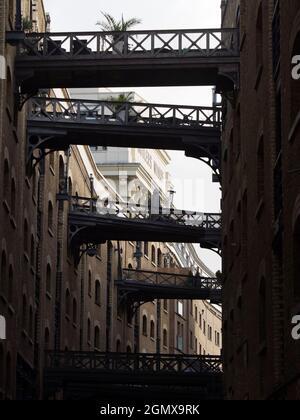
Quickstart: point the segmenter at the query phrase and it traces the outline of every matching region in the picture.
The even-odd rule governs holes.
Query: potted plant
[[[128,20],[124,20],[123,13],[121,19],[122,20],[116,20],[114,17],[107,13],[101,12],[105,19],[104,21],[100,21],[96,23],[101,27],[101,31],[110,32],[115,32],[111,36],[111,41],[113,41],[113,53],[118,54],[123,53],[124,49],[124,39],[122,36],[124,33],[142,22],[141,20],[136,18],[132,18]]]
[[[33,21],[28,17],[23,17],[22,22],[23,31],[25,32],[29,32],[33,30]]]
[[[113,97],[109,98],[111,99],[109,100],[113,102],[113,107],[116,115],[121,121],[125,122],[126,118],[126,111],[124,108],[124,104],[128,102],[133,102],[134,98],[134,94],[133,92],[129,92],[127,93],[121,93],[117,98]]]

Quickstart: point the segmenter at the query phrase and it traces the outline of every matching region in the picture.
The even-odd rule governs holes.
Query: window
[[[26,295],[23,295],[22,304],[22,326],[25,331],[27,328],[27,302]]]
[[[90,270],[89,269],[88,276],[88,293],[91,297],[92,293],[92,275]]]
[[[162,253],[160,249],[158,249],[157,252],[157,266],[160,267],[162,266]]]
[[[88,345],[91,341],[91,323],[90,319],[88,319],[87,324],[87,339]]]
[[[164,329],[163,332],[163,346],[166,347],[168,346],[168,334],[166,329]]]
[[[47,264],[46,275],[46,293],[51,294],[52,288],[52,275],[51,268],[50,264]]]
[[[144,255],[147,256],[149,255],[149,244],[148,242],[144,242]]]
[[[193,333],[194,332],[190,331],[190,348],[193,349]]]
[[[156,262],[156,254],[155,247],[156,246],[152,245],[151,250],[151,260],[154,265]]]
[[[116,343],[116,352],[119,353],[121,352],[121,341],[118,339]]]
[[[168,301],[169,300],[165,299],[163,301],[163,308],[166,313],[168,310]]]
[[[183,325],[179,322],[177,322],[177,349],[181,351],[183,351]]]
[[[145,315],[143,315],[142,326],[142,331],[144,336],[147,336],[148,335],[147,326],[148,328],[147,323],[147,316]]]
[[[199,326],[202,331],[202,316],[199,312]]]
[[[35,242],[34,237],[35,236],[31,235],[31,239],[30,254],[30,263],[33,268],[35,264]]]
[[[14,178],[13,178],[11,182],[11,207],[10,205],[11,210],[11,214],[14,218],[15,217],[16,205],[16,186]]]
[[[28,241],[29,243],[29,239],[28,234],[29,236],[28,224],[27,219],[25,219],[24,224],[24,233],[23,233],[24,235],[23,240],[24,252],[27,253],[28,253],[28,248],[29,246]]]
[[[48,229],[53,230],[53,206],[51,201],[49,201],[48,204]]]
[[[263,64],[263,17],[262,2],[259,7],[256,23],[256,64],[257,68],[261,67]]]
[[[153,320],[151,320],[150,325],[150,335],[151,339],[154,339],[155,337],[155,324]]]
[[[94,335],[94,344],[95,350],[99,350],[100,348],[100,329],[97,325],[95,328]]]
[[[32,340],[33,336],[33,322],[34,324],[33,317],[33,308],[30,304],[29,313],[29,336]]]
[[[73,315],[72,319],[74,324],[77,324],[77,303],[75,297],[73,300]]]
[[[9,199],[9,182],[10,176],[9,163],[7,159],[6,158],[4,162],[3,179],[3,195],[7,202]]]
[[[71,309],[70,304],[71,306],[70,298],[71,300],[70,293],[69,289],[67,289],[66,291],[65,300],[66,310],[66,314],[69,318],[70,317],[70,313]]]
[[[198,322],[198,309],[196,305],[195,307],[195,313],[194,318],[195,316],[195,321]]]
[[[50,338],[50,333],[48,328],[45,329],[44,339],[45,349],[48,350],[49,350]]]
[[[11,304],[13,303],[14,297],[13,292],[14,294],[14,277],[13,268],[10,264],[9,270],[8,281],[8,299]]]
[[[196,337],[195,336],[194,343],[194,350],[197,355],[198,344],[198,341]]]
[[[259,200],[263,198],[264,194],[264,174],[265,170],[264,155],[264,138],[262,137],[260,138],[257,156],[257,192],[258,198]]]
[[[203,320],[203,333],[206,337],[206,322],[207,321]]]
[[[177,300],[177,314],[183,317],[183,301]]]
[[[0,288],[1,292],[5,295],[7,292],[7,262],[6,255],[5,251],[2,252],[1,261],[1,277]]]
[[[101,285],[99,280],[97,280],[95,284],[95,304],[99,305],[100,307],[101,303]]]

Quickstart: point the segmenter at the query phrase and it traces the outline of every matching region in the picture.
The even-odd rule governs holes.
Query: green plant
[[[124,104],[124,103],[129,102],[133,102],[134,98],[134,94],[133,92],[129,92],[127,93],[121,93],[117,98],[113,97],[110,98],[110,101],[114,103],[114,108],[116,112],[120,110]]]
[[[97,25],[99,25],[103,31],[108,32],[125,32],[142,22],[141,20],[136,18],[132,18],[128,20],[124,20],[124,18],[123,13],[121,19],[122,20],[118,20],[114,18],[114,17],[107,13],[101,12],[105,19],[106,20],[97,22]]]
[[[22,20],[22,24],[24,32],[25,31],[31,31],[33,28],[33,24],[32,20],[28,17],[24,17]]]

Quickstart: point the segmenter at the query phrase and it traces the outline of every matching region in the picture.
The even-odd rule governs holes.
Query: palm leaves
[[[103,31],[108,32],[125,32],[142,22],[141,20],[136,18],[132,18],[128,20],[124,20],[124,18],[123,13],[121,19],[122,20],[117,20],[111,15],[107,13],[101,12],[105,19],[104,21],[97,22],[97,25],[99,25]]]

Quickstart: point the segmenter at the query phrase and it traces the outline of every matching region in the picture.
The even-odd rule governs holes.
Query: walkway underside
[[[123,279],[116,282],[119,292],[131,302],[143,302],[152,301],[155,299],[162,299],[209,300],[216,304],[221,304],[222,293],[221,286],[217,278],[208,278],[190,275],[186,275],[168,272],[158,272],[139,270],[127,269],[123,269]]]
[[[173,390],[177,396],[182,393],[184,397],[189,397],[189,392],[194,396],[198,393],[198,398],[207,399],[222,399],[222,371],[221,360],[219,356],[197,356],[152,354],[103,353],[66,352],[48,352],[45,371],[45,396],[50,396],[59,390],[64,390],[64,398],[75,398],[86,399],[98,396],[107,399],[111,398],[111,392],[116,386],[122,392],[136,389],[142,398],[150,398],[147,392],[151,389],[165,393],[162,397],[172,396]],[[103,396],[101,392],[106,388],[106,392]]]

